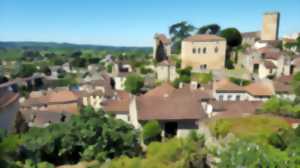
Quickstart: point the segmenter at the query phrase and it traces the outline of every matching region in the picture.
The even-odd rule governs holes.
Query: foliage
[[[219,32],[221,28],[218,24],[208,24],[210,25],[206,25],[199,28],[197,34],[215,34],[219,33]]]
[[[297,72],[293,77],[292,84],[294,91],[294,93],[298,96],[300,96],[300,72]]]
[[[161,129],[160,125],[158,121],[150,121],[146,123],[143,127],[143,136],[144,142],[145,144],[149,144],[151,142],[156,141],[160,141],[161,139],[161,135],[160,135],[162,130]]]
[[[143,77],[137,75],[131,74],[132,75],[128,75],[125,82],[125,90],[133,94],[137,94],[141,92],[141,90],[144,85],[144,81]]]
[[[178,87],[180,83],[190,83],[192,75],[191,71],[192,69],[192,67],[187,67],[183,69],[178,69],[176,70],[179,75],[180,76],[176,79],[175,79],[174,83],[173,83],[175,87]]]
[[[221,120],[216,120],[211,123],[210,125],[210,129],[214,136],[218,138],[223,137],[224,137],[229,133],[231,126],[232,128],[232,123],[230,123],[230,121],[223,119],[219,119]]]
[[[23,146],[22,150],[25,154],[24,159],[30,159],[36,163],[43,161],[45,161],[56,164],[71,163],[76,163],[80,160],[88,160],[112,158],[123,155],[134,156],[139,152],[138,137],[138,133],[133,128],[133,127],[120,120],[118,120],[106,115],[100,111],[94,111],[92,107],[87,107],[82,110],[80,115],[74,116],[65,123],[53,124],[45,128],[31,128],[22,138],[23,142],[22,146]]]
[[[220,35],[226,39],[227,43],[227,45],[231,48],[235,47],[240,45],[242,41],[242,37],[240,31],[235,28],[229,28],[222,30],[220,33]]]
[[[16,152],[21,142],[21,141],[18,135],[7,135],[1,128],[0,130],[1,134],[0,141],[0,165],[4,167],[15,167],[15,165],[14,161],[16,158]]]
[[[186,21],[182,21],[182,22],[177,23],[170,26],[169,29],[169,34],[171,35],[171,39],[173,44],[172,48],[174,49],[175,53],[180,53],[181,49],[181,41],[186,38],[190,36],[192,31],[195,29],[192,25],[187,23]]]
[[[261,110],[262,112],[267,113],[271,113],[284,116],[292,117],[296,118],[300,117],[300,106],[296,104],[295,106],[294,103],[286,99],[281,99],[276,97],[272,97],[272,98],[265,102],[262,107]]]
[[[268,137],[275,131],[276,131],[281,128],[287,128],[289,127],[288,123],[284,120],[278,117],[265,115],[252,115],[254,116],[240,117],[218,119],[214,120],[209,123],[209,127],[212,133],[217,137],[223,137],[227,135],[225,134],[232,133],[239,138],[246,139],[250,139],[256,142],[266,142],[268,141]]]
[[[15,77],[27,77],[32,76],[36,71],[37,73],[37,70],[36,65],[28,63],[22,63],[18,66],[16,66],[12,76]]]
[[[192,73],[192,79],[195,80],[200,83],[206,84],[212,81],[213,80],[213,76],[211,72],[209,73]]]
[[[274,167],[293,167],[297,166],[293,163],[289,162],[289,157],[286,153],[272,147],[272,146],[268,145],[256,144],[251,142],[245,141],[239,141],[231,143],[224,151],[223,150],[220,157],[222,161],[216,166],[221,168],[242,167],[252,168],[263,167],[269,168]]]
[[[250,81],[249,80],[239,79],[241,78],[230,77],[230,79],[229,77],[230,81],[236,84],[241,86],[245,86],[250,84]]]
[[[110,73],[111,73],[113,68],[113,64],[108,64],[106,67],[107,72]]]
[[[145,158],[137,157],[133,158],[129,158],[125,156],[113,160],[108,167],[111,168],[117,168],[121,167],[126,168],[141,168],[139,167],[148,168],[182,168],[186,167],[195,168],[202,168],[207,167],[206,162],[206,150],[204,147],[204,139],[197,141],[189,138],[183,139],[178,139],[174,138],[162,143],[158,142],[151,143],[148,147]]]

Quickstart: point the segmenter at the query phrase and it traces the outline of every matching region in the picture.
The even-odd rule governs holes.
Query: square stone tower
[[[268,12],[264,14],[263,21],[263,26],[261,36],[261,40],[266,40],[268,41],[273,40],[277,40],[278,38],[279,27],[280,19],[280,13],[278,12]]]

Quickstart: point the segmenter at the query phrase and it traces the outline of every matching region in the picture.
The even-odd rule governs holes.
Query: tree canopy
[[[137,94],[141,92],[141,90],[144,85],[144,78],[138,75],[130,74],[132,75],[128,75],[127,77],[124,86],[125,84],[125,90],[133,94]]]
[[[171,35],[171,39],[173,44],[172,48],[174,49],[176,53],[180,53],[181,49],[181,41],[186,38],[189,37],[194,30],[196,28],[193,25],[189,24],[185,21],[183,21],[178,23],[177,23],[170,26],[169,29],[169,34]]]
[[[197,34],[218,34],[221,28],[218,24],[211,24],[203,26],[198,29]]]
[[[234,28],[229,28],[222,30],[220,33],[220,35],[226,39],[227,43],[227,45],[231,48],[236,47],[240,45],[242,41],[242,37],[241,34],[238,29]]]

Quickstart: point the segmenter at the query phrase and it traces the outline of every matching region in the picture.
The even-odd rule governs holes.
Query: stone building
[[[263,26],[261,36],[261,40],[270,41],[278,40],[279,25],[280,21],[280,13],[278,12],[268,12],[264,14],[263,21]]]
[[[182,63],[182,68],[184,68],[190,66],[193,68],[193,71],[198,71],[217,70],[224,69],[225,64],[226,46],[226,41],[224,38],[214,35],[195,35],[187,38],[182,41],[181,57]]]
[[[171,60],[166,60],[160,63],[156,66],[157,79],[160,81],[174,81],[178,76],[177,72],[176,71],[176,67],[175,63],[170,61]]]
[[[169,39],[163,34],[156,33],[154,37],[155,41],[154,47],[153,50],[153,57],[156,61],[160,62],[164,60],[167,60],[171,55],[171,43],[170,39]]]

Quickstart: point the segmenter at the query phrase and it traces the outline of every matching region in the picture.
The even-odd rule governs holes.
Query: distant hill
[[[148,51],[148,53],[151,49],[151,47],[130,47],[108,46],[100,45],[80,44],[65,43],[47,42],[20,42],[0,41],[0,48],[20,48],[24,49],[28,48],[33,49],[41,49],[60,48],[80,49],[86,49],[105,50],[122,51],[135,50],[139,50]]]

